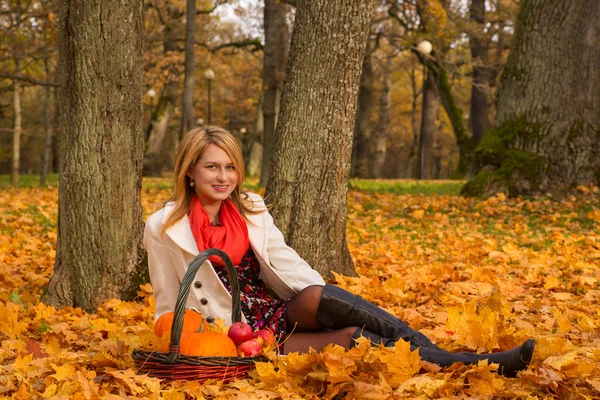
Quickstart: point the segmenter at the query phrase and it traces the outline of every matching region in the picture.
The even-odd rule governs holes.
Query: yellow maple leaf
[[[14,365],[14,369],[15,371],[24,375],[26,374],[29,367],[33,359],[34,354],[28,354],[23,357],[20,356],[22,355],[18,355],[13,365]]]
[[[420,370],[420,358],[418,349],[411,352],[410,343],[399,339],[392,348],[379,348],[374,354],[374,359],[378,360],[383,364],[386,371],[384,375],[392,387],[398,387],[400,384],[414,375]]]
[[[429,398],[436,397],[439,390],[444,387],[447,383],[445,380],[435,379],[429,376],[416,376],[405,381],[398,387],[394,393],[395,396],[399,396],[405,393],[424,394]]]
[[[74,365],[70,364],[57,365],[57,364],[52,363],[50,364],[55,371],[55,373],[50,376],[56,379],[58,382],[72,379],[76,369]]]

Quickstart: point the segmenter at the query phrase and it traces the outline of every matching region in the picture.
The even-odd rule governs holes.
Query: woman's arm
[[[148,265],[151,282],[153,286],[154,296],[156,304],[155,309],[155,320],[164,313],[174,310],[180,282],[174,266],[164,243],[164,236],[159,234],[160,228],[160,224],[161,214],[155,214],[147,220],[145,228],[143,242],[148,254]]]

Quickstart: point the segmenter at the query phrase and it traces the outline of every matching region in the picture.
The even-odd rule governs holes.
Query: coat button
[[[208,304],[208,300],[206,298],[202,298],[200,301],[202,305],[204,305]]]
[[[202,287],[202,283],[199,281],[195,281],[194,283],[194,287],[199,289],[200,288]]]
[[[209,317],[205,317],[207,318],[205,319],[207,323],[213,323],[215,319],[214,318],[213,316],[207,316]]]

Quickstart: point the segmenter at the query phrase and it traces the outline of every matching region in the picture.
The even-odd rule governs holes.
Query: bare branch
[[[40,81],[30,77],[24,76],[20,76],[22,75],[17,76],[9,74],[1,73],[0,71],[0,78],[15,80],[18,80],[30,83],[34,85],[47,86],[54,87],[58,87],[58,84],[51,82]]]
[[[220,0],[222,1],[217,1],[211,9],[205,10],[198,10],[196,11],[196,15],[204,14],[208,14],[212,13],[215,9],[221,5],[225,4],[229,1],[227,0]]]

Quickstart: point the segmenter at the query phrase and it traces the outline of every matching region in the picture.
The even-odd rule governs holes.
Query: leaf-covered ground
[[[226,384],[218,381],[169,383],[137,374],[130,356],[132,350],[152,343],[152,286],[141,286],[139,302],[107,301],[95,315],[71,308],[57,310],[38,302],[52,271],[56,249],[57,188],[0,189],[0,398],[63,398],[67,399],[180,398],[328,398],[373,399],[462,397],[495,398],[600,398],[600,194],[597,188],[580,188],[575,195],[558,201],[547,199],[507,199],[501,195],[485,200],[469,199],[448,195],[374,193],[352,189],[349,195],[348,241],[360,278],[336,277],[338,284],[400,316],[446,349],[486,352],[508,349],[533,336],[538,342],[531,367],[513,380],[495,375],[493,365],[459,366],[443,370],[423,362],[402,343],[390,349],[372,348],[364,341],[349,352],[333,346],[320,353],[292,355],[258,365],[249,378]],[[155,180],[144,184],[143,201],[145,216],[158,209],[169,194],[168,184]]]

